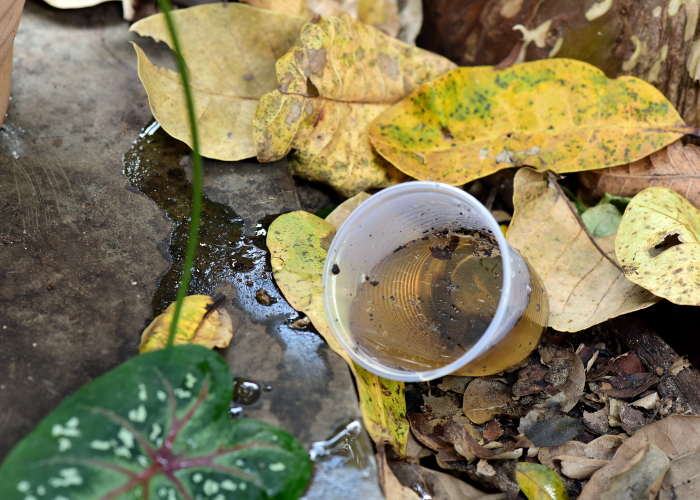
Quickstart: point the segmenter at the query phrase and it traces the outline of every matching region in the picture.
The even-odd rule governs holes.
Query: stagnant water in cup
[[[365,275],[351,306],[350,329],[358,348],[383,365],[397,369],[423,371],[443,366],[459,358],[475,344],[488,327],[497,310],[502,288],[502,261],[495,238],[488,234],[472,232],[470,234],[448,233],[432,234],[402,246],[386,256]]]

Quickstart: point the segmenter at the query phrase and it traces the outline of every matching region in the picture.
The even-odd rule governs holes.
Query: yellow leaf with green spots
[[[287,155],[293,175],[329,184],[344,196],[350,196],[367,189],[386,186],[405,180],[405,176],[374,152],[367,133],[369,123],[390,105],[397,102],[421,84],[429,81],[455,67],[448,59],[406,44],[352,18],[347,13],[339,16],[319,16],[303,26],[301,36],[303,47],[294,47],[277,62],[276,68],[279,87],[263,96],[256,111],[254,133],[258,159],[263,162],[274,161]]]
[[[364,424],[375,443],[385,442],[393,444],[400,452],[404,453],[410,427],[406,417],[404,384],[379,377],[356,365],[338,343],[330,329],[323,307],[322,292],[322,275],[328,248],[335,234],[334,226],[322,219],[306,212],[298,211],[280,216],[270,225],[267,236],[267,245],[271,254],[271,263],[274,278],[288,302],[297,310],[306,314],[317,330],[333,350],[347,362],[356,380]]]
[[[524,495],[530,500],[570,500],[562,480],[555,471],[543,465],[534,463],[523,462],[519,462],[516,473],[516,479]]]
[[[651,187],[642,191],[631,200],[622,218],[615,242],[615,251],[627,279],[661,297],[680,305],[700,305],[700,211],[681,195],[670,189],[661,187]]]
[[[377,151],[404,173],[415,178],[460,185],[507,167],[527,165],[560,173],[588,170],[624,164],[640,159],[673,142],[688,132],[698,131],[686,125],[676,110],[655,87],[637,78],[626,76],[610,80],[598,69],[583,62],[565,59],[547,59],[518,64],[499,71],[491,67],[459,68],[418,89],[409,96],[377,117],[370,126],[369,135]]]
[[[202,155],[206,157],[229,161],[254,157],[256,152],[253,140],[253,121],[259,98],[277,86],[275,62],[293,46],[300,44],[299,34],[305,18],[251,7],[237,3],[215,3],[173,11],[172,15],[179,34],[183,58],[188,68]],[[191,134],[185,97],[179,74],[166,68],[159,68],[151,63],[143,50],[134,44],[138,57],[138,74],[147,92],[152,113],[167,133],[191,146]],[[158,13],[133,24],[130,29],[142,36],[148,36],[172,46],[163,15]]]
[[[233,336],[232,320],[226,310],[221,306],[224,298],[214,298],[204,295],[194,295],[185,297],[180,313],[173,345],[191,344],[200,345],[211,349],[215,347],[224,348],[228,346]],[[155,318],[142,334],[139,352],[141,354],[166,347],[176,304],[172,302],[164,312]]]

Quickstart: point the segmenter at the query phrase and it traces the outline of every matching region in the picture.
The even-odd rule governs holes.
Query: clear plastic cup
[[[382,190],[355,209],[337,231],[328,251],[323,274],[323,294],[324,308],[333,334],[353,360],[366,369],[385,378],[410,382],[435,379],[450,374],[470,376],[483,376],[501,372],[525,359],[537,345],[548,320],[548,300],[541,279],[523,256],[507,242],[496,220],[482,204],[463,190],[441,183],[416,181],[401,184]],[[410,353],[434,352],[441,336],[426,329],[414,312],[404,317],[393,318],[394,324],[401,323],[404,337],[392,339],[392,324],[384,332],[393,344],[389,353],[397,352],[396,361],[376,356],[357,341],[359,332],[353,332],[352,314],[357,315],[358,303],[353,303],[364,287],[372,286],[372,269],[379,269],[387,256],[432,234],[450,231],[463,233],[474,230],[495,237],[502,262],[500,299],[494,303],[495,312],[483,334],[469,347],[450,357],[426,364],[401,366]],[[426,266],[413,265],[406,256],[406,269],[394,276],[388,286],[396,288],[397,295],[409,290],[424,277]]]

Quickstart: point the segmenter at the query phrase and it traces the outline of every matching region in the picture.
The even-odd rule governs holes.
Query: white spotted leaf
[[[219,355],[203,347],[188,345],[155,351],[132,359],[86,385],[62,403],[10,452],[0,468],[0,497],[4,500],[127,500],[190,500],[201,498],[209,500],[258,499],[293,500],[303,493],[311,474],[311,463],[301,444],[283,430],[252,419],[231,420],[228,414],[232,393],[232,376],[226,364]]]

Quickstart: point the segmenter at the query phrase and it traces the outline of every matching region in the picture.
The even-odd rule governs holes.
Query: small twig
[[[581,219],[576,208],[568,198],[557,181],[562,178],[562,177],[548,169],[547,174],[549,179],[554,186],[558,193],[566,202],[567,206],[574,216],[582,230],[583,230],[591,242],[602,255],[620,271],[624,273],[620,265],[607,255],[596,242],[594,238]]]

